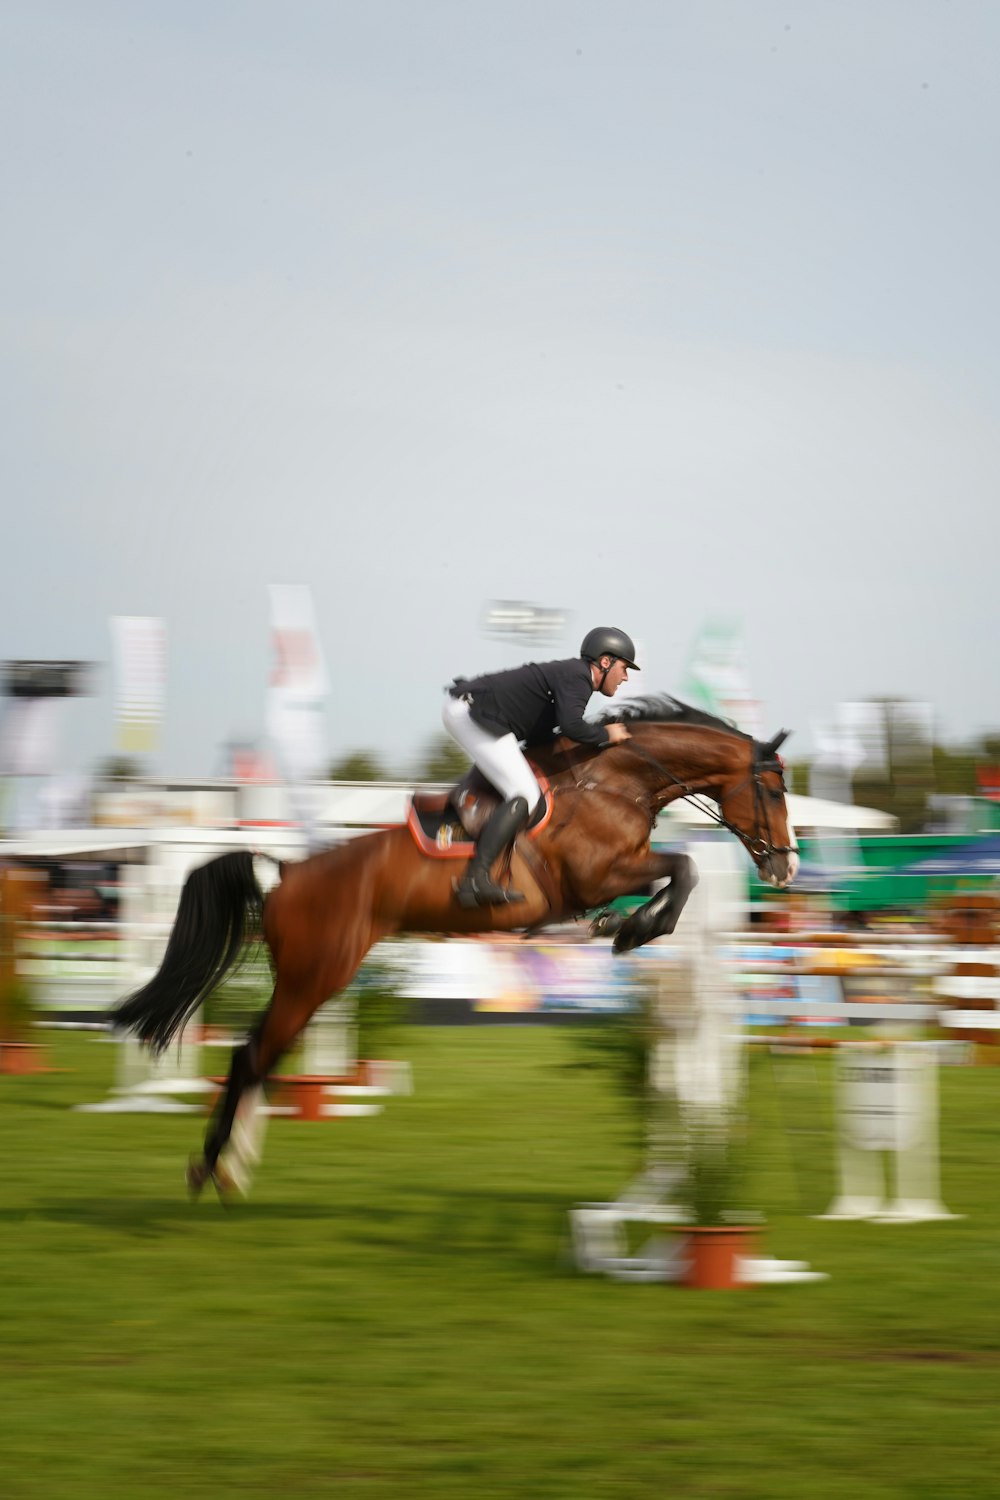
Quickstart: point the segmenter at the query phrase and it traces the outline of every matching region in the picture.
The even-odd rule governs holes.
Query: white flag
[[[759,738],[762,732],[761,705],[751,692],[742,633],[738,625],[716,621],[707,623],[700,632],[692,649],[679,696],[693,705],[731,722],[744,732]]]
[[[18,697],[7,700],[0,741],[0,773],[13,776],[48,776],[55,772],[59,729],[65,710],[65,700],[60,698]]]
[[[270,590],[272,631],[273,665],[268,696],[267,726],[283,776],[292,787],[324,774],[327,749],[325,710],[327,675],[317,630],[311,592],[305,585],[271,585]]]
[[[166,627],[163,618],[140,616],[112,616],[111,623],[115,668],[117,737],[119,748],[126,753],[147,752],[156,748],[163,715],[166,681]]]

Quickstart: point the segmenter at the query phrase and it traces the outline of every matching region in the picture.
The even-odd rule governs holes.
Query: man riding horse
[[[521,747],[543,746],[557,733],[575,742],[600,748],[630,738],[628,729],[621,723],[590,723],[582,716],[594,692],[611,698],[636,666],[634,643],[625,632],[615,627],[596,627],[584,637],[578,657],[538,663],[472,678],[456,678],[448,690],[442,713],[445,728],[504,799],[482,829],[466,872],[454,890],[463,909],[524,900],[522,893],[499,884],[491,878],[491,867],[529,822],[543,794]]]
[[[225,1087],[207,1134],[203,1154],[188,1166],[188,1187],[196,1194],[210,1178],[225,1193],[232,1181],[220,1155],[227,1146],[241,1098],[266,1079],[321,1005],[348,985],[374,944],[403,933],[470,933],[538,926],[597,910],[641,888],[656,887],[656,893],[628,915],[615,909],[592,924],[591,931],[613,937],[615,951],[624,953],[673,931],[698,874],[691,856],[650,847],[659,811],[682,796],[715,803],[714,821],[739,838],[763,879],[780,889],[794,878],[797,856],[787,810],[780,750],[784,732],[763,743],[708,714],[663,697],[631,702],[623,724],[590,725],[581,717],[592,692],[611,697],[636,663],[633,642],[620,630],[601,627],[585,636],[579,658],[454,682],[445,706],[445,723],[504,799],[499,815],[487,824],[457,902],[447,858],[429,858],[406,824],[380,829],[303,860],[279,863],[279,881],[264,897],[249,849],[227,851],[189,873],[159,970],[113,1012],[114,1025],[161,1051],[238,961],[245,941],[261,933],[274,964],[274,995],[248,1036],[234,1050]],[[541,793],[519,745],[533,743],[560,814],[537,833],[536,849],[550,877],[531,886],[517,904],[490,879],[490,864],[526,823]],[[567,755],[558,744],[540,748],[557,727],[584,746]]]

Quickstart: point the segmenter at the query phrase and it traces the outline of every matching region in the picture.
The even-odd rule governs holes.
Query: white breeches
[[[477,767],[506,800],[524,796],[531,813],[542,795],[537,781],[513,733],[495,736],[474,722],[470,714],[470,706],[462,699],[446,694],[442,711],[442,720],[448,733],[469,755]]]

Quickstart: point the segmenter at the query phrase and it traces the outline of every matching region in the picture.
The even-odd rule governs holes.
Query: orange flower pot
[[[747,1255],[753,1230],[744,1225],[725,1225],[721,1226],[694,1226],[687,1231],[688,1266],[684,1279],[685,1286],[701,1289],[733,1289],[745,1285],[739,1275],[741,1258]]]
[[[8,1075],[28,1075],[46,1071],[44,1064],[44,1052],[41,1044],[22,1042],[2,1042],[0,1046],[0,1073]]]

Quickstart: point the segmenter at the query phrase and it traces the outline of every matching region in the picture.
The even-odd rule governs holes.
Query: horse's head
[[[777,752],[789,732],[782,731],[765,743],[751,740],[750,770],[733,776],[730,784],[722,790],[718,798],[720,810],[726,823],[745,845],[764,881],[776,887],[787,887],[794,879],[800,864],[794,829],[788,817],[782,759]]]
[[[684,796],[708,812],[700,798],[711,797],[719,807],[719,821],[742,841],[765,882],[781,887],[789,885],[797,873],[799,860],[794,830],[788,818],[782,760],[777,752],[788,734],[784,730],[766,742],[756,741],[727,721],[662,694],[623,703],[616,716],[629,724],[630,738],[621,745],[618,763],[629,777],[644,773],[658,808]]]

